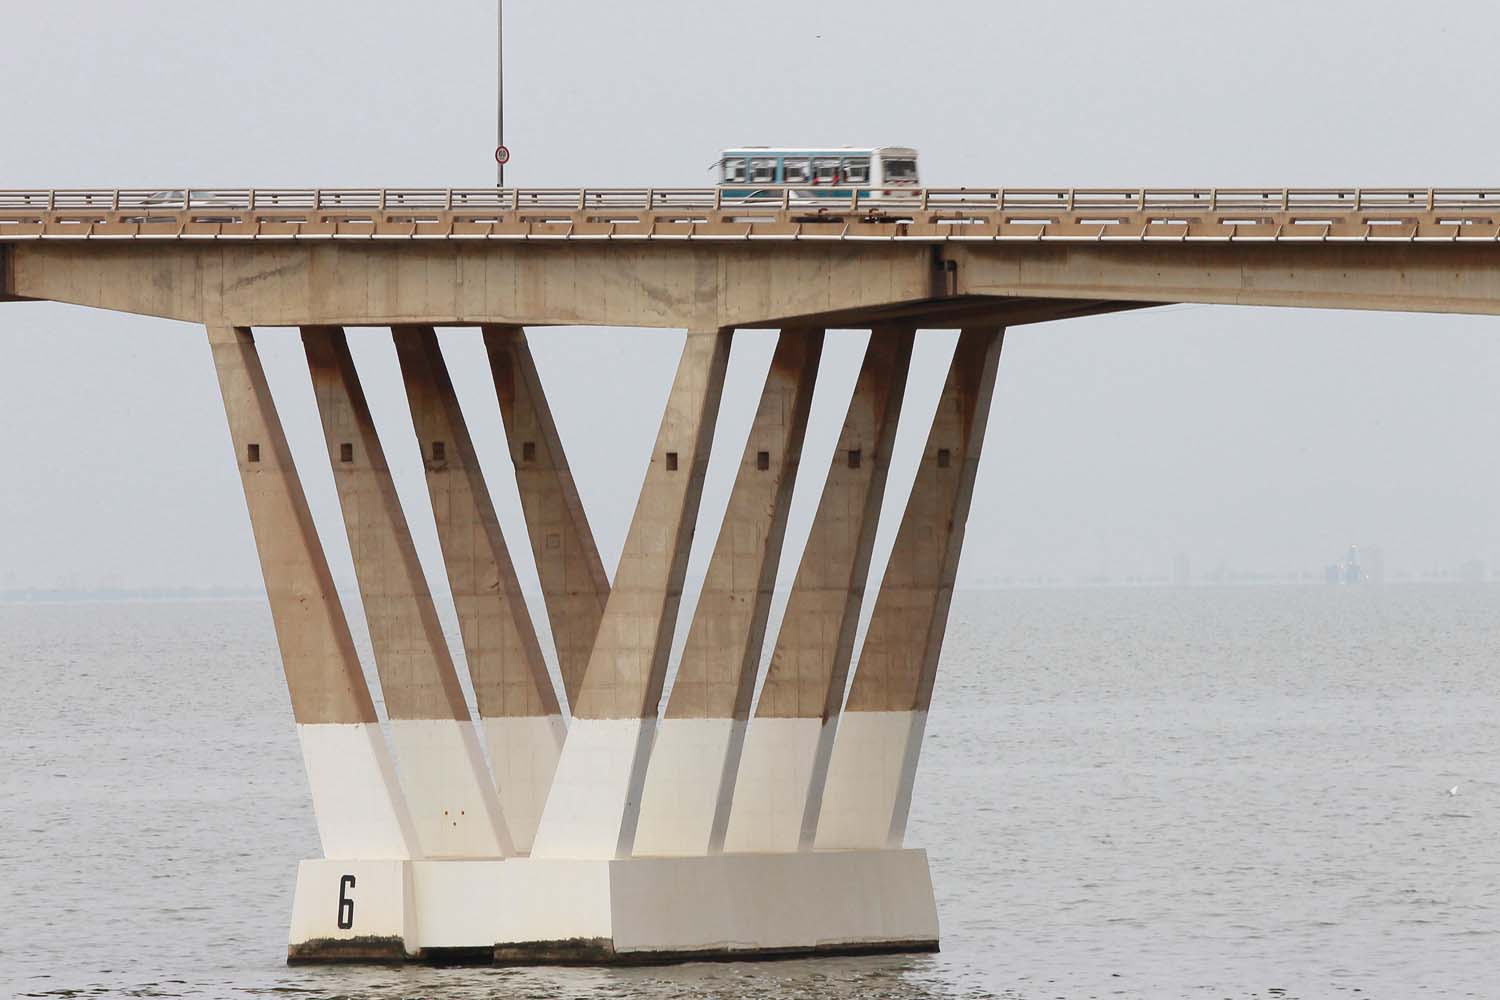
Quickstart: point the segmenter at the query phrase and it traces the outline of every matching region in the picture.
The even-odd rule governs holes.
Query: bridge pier
[[[939,936],[925,854],[900,845],[1002,338],[996,327],[963,330],[857,667],[852,652],[915,336],[910,326],[873,329],[829,468],[807,468],[801,456],[824,337],[819,327],[787,327],[779,334],[669,700],[660,700],[733,333],[727,327],[687,333],[615,580],[606,580],[523,332],[512,326],[482,330],[572,720],[565,718],[433,327],[401,324],[392,331],[490,761],[486,763],[343,328],[313,325],[302,336],[375,653],[394,755],[384,738],[248,327],[208,328],[266,579],[325,854],[299,868],[290,961],[386,960],[491,948],[497,961],[638,961],[742,950],[762,954],[933,948]],[[797,475],[823,483],[780,632],[765,635]],[[751,719],[762,647],[771,639],[775,650]]]
[[[645,961],[736,952],[770,954],[935,948],[938,931],[925,853],[902,848],[905,817],[999,351],[998,329],[962,332],[846,706],[843,702],[915,337],[911,326],[873,330],[829,468],[806,468],[802,453],[823,346],[821,328],[788,326],[779,335],[669,701],[660,703],[733,332],[727,328],[688,332],[614,583],[605,578],[525,336],[517,327],[486,327],[483,332],[573,721],[565,716],[433,327],[394,326],[396,350],[489,754],[488,770],[342,328],[304,327],[304,345],[367,617],[395,755],[388,750],[247,328],[209,328],[272,604],[326,856],[300,864],[288,960],[399,959],[489,948],[497,961]],[[823,485],[755,715],[751,711],[794,485],[801,474]]]

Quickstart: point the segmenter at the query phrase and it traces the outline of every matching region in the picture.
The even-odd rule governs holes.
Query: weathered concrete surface
[[[419,845],[378,726],[375,710],[250,329],[210,326],[208,335],[262,570],[309,781],[322,846],[327,857],[419,857]]]
[[[823,331],[791,328],[780,334],[707,571],[665,715],[669,718],[748,718],[789,512],[791,495],[798,470],[822,351]]]
[[[429,856],[503,856],[514,852],[447,644],[343,330],[329,327],[306,327],[303,340],[367,620],[384,702],[398,751],[407,797],[424,851]]]
[[[722,391],[730,344],[730,330],[689,331],[686,340],[589,664],[574,712],[575,717],[610,719],[655,717],[665,680],[666,666]]]
[[[391,719],[469,719],[468,709],[388,466],[342,330],[328,327],[305,327],[303,333],[304,346],[350,547],[365,607],[386,710]]]
[[[377,722],[375,710],[317,532],[249,329],[209,326],[208,335],[266,586],[295,720],[300,724]]]
[[[780,334],[709,565],[666,710],[658,730],[644,789],[635,855],[704,854],[722,845],[733,784],[758,671],[797,470],[800,460],[823,343],[823,331],[791,328]]]
[[[1440,243],[1404,244],[1214,244],[1161,242],[1106,245],[1080,243],[991,246],[964,244],[944,248],[944,256],[958,267],[955,294],[1014,296],[1025,298],[1079,298],[1160,303],[1181,302],[1425,312],[1500,314],[1500,272],[1493,247]]]
[[[748,734],[735,786],[724,850],[729,851],[788,851],[810,846],[813,830],[804,828],[806,817],[815,815],[836,719],[843,697],[913,344],[912,329],[873,331],[787,606],[770,666]]]
[[[393,335],[425,471],[436,524],[480,714],[485,717],[560,715],[559,703],[473,442],[432,326],[394,328]]]
[[[688,332],[602,622],[574,710],[574,718],[538,833],[533,854],[556,858],[593,858],[627,856],[632,848],[640,800],[679,604],[729,354],[730,330]]]
[[[519,327],[484,327],[483,334],[526,522],[567,697],[576,703],[610,590],[610,583],[572,475],[569,463],[524,332]]]
[[[772,248],[750,243],[535,242],[494,244],[435,241],[345,241],[271,244],[215,242],[109,244],[44,242],[13,247],[14,294],[190,321],[253,326],[451,324],[560,324],[709,329],[927,298],[932,290],[932,250],[912,245],[799,243]]]
[[[392,331],[418,443],[423,453],[426,480],[477,704],[489,744],[489,756],[505,817],[518,852],[528,852],[566,733],[559,703],[498,517],[434,330],[430,327],[397,327]]]
[[[1472,243],[1311,243],[1138,241],[884,243],[880,242],[567,241],[504,243],[397,240],[255,243],[204,241],[39,241],[10,245],[11,294],[219,325],[563,324],[689,328],[780,325],[796,320],[828,326],[900,321],[881,310],[968,296],[1153,303],[1186,302],[1488,314],[1500,314],[1500,278],[1492,246]],[[946,325],[980,322],[973,316]]]
[[[821,849],[881,848],[901,844],[927,713],[940,656],[980,454],[988,420],[1004,333],[991,329],[967,329],[961,333],[876,602],[846,705],[840,718],[814,845]]]

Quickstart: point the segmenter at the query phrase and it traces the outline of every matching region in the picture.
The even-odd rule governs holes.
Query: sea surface
[[[1034,590],[961,593],[955,603],[907,840],[930,852],[944,948],[939,955],[688,965],[634,970],[285,967],[284,953],[296,861],[320,853],[268,614],[263,602],[0,604],[0,992],[30,997],[718,997],[1295,998],[1500,997],[1500,586],[1460,585]]]

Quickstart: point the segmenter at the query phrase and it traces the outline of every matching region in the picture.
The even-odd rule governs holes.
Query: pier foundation
[[[306,861],[301,864],[288,957],[291,962],[443,960],[453,958],[509,964],[632,964],[709,959],[938,950],[938,925],[925,852],[918,850],[752,854],[669,858],[454,860],[372,862]]]

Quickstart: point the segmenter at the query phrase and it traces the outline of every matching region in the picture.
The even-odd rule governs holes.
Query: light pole
[[[495,187],[505,187],[505,156],[500,152],[505,146],[505,0],[495,0]]]

